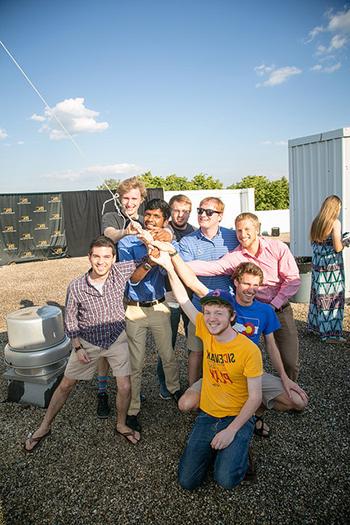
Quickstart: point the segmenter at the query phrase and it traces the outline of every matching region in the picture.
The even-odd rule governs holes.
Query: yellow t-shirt
[[[203,314],[199,313],[196,319],[196,335],[203,341],[203,378],[200,401],[200,408],[205,412],[215,417],[235,416],[239,414],[242,407],[248,399],[248,393],[247,378],[259,377],[263,374],[262,355],[258,346],[245,336],[239,334],[232,340],[226,343],[219,342],[209,332],[205,324]]]

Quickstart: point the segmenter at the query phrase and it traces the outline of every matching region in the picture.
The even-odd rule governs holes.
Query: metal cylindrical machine
[[[8,400],[23,403],[27,403],[43,407],[47,407],[53,393],[61,378],[71,350],[71,342],[64,332],[62,312],[59,307],[48,305],[37,307],[29,307],[11,313],[7,315],[8,337],[9,342],[6,346],[4,353],[7,369],[4,376],[8,381]]]

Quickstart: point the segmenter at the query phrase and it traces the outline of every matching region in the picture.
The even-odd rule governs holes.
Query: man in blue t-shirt
[[[262,381],[263,405],[257,413],[257,417],[255,433],[263,437],[268,437],[269,430],[261,415],[266,408],[280,411],[293,410],[303,411],[309,399],[303,389],[293,381],[289,379],[285,371],[279,350],[276,344],[273,333],[280,328],[280,323],[272,307],[255,299],[256,292],[263,281],[263,271],[253,263],[247,262],[239,265],[234,273],[233,280],[236,291],[234,301],[236,317],[234,321],[234,328],[258,344],[262,335],[264,336],[266,350],[270,358],[272,365],[279,377],[264,372]],[[172,255],[172,260],[178,274],[185,284],[189,287],[200,297],[207,295],[209,289],[197,279],[193,272],[184,262],[179,255],[174,255],[174,247],[166,243],[162,243],[161,249],[168,250]],[[179,408],[183,411],[193,410],[198,406],[201,384],[199,380],[186,391],[179,402]]]

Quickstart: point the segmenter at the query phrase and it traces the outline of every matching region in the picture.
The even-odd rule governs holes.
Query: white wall
[[[290,213],[288,209],[286,210],[279,210],[257,211],[254,212],[258,217],[261,224],[261,232],[267,232],[270,236],[272,227],[280,227],[280,233],[290,233]]]
[[[253,187],[248,189],[244,189],[232,190],[228,189],[214,190],[195,190],[173,191],[164,191],[164,199],[168,202],[173,195],[182,194],[186,195],[192,201],[192,211],[188,222],[197,227],[198,227],[197,214],[196,210],[201,200],[207,197],[218,197],[224,202],[225,208],[223,218],[220,225],[231,228],[234,227],[234,222],[235,218],[239,213],[247,211],[254,213],[255,206],[254,193]]]

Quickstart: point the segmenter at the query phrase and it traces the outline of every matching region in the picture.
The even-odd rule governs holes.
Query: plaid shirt
[[[125,287],[138,262],[130,261],[114,263],[104,284],[102,294],[88,281],[89,272],[71,282],[68,287],[66,299],[65,320],[65,331],[69,338],[81,337],[90,343],[105,349],[115,342],[125,328],[125,312],[123,304],[123,299]]]

